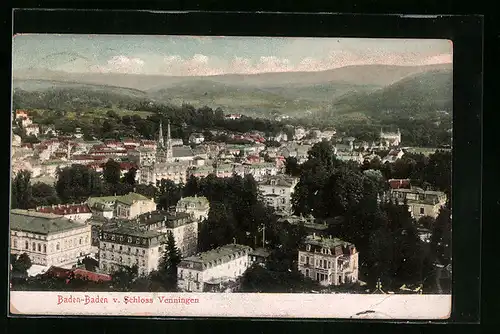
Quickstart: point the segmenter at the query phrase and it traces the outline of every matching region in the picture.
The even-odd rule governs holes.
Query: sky
[[[447,40],[328,38],[262,37],[169,36],[97,35],[15,35],[13,41],[13,71],[24,69],[45,69],[81,73],[120,73],[183,76],[198,76],[228,74],[252,74],[268,72],[319,71],[354,65],[374,64],[397,65],[422,65],[452,63],[452,42]]]

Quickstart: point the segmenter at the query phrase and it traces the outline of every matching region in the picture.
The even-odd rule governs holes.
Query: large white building
[[[83,203],[77,204],[62,204],[47,206],[42,206],[35,209],[38,212],[45,213],[49,213],[62,216],[65,218],[81,223],[85,223],[89,219],[92,217],[92,212],[87,204]]]
[[[196,253],[198,230],[198,223],[187,214],[171,214],[160,211],[156,211],[142,215],[131,221],[119,221],[102,226],[99,245],[99,267],[102,272],[112,273],[122,267],[131,267],[137,264],[139,271],[139,275],[146,275],[157,269],[163,254],[168,232],[173,234],[176,246],[180,251],[182,256],[189,256]]]
[[[202,221],[207,219],[210,208],[210,204],[207,198],[202,196],[198,197],[197,195],[193,197],[187,197],[181,198],[178,202],[176,206],[176,212],[186,213],[189,214],[198,221]]]
[[[236,244],[230,244],[190,257],[183,259],[177,268],[178,274],[178,290],[188,292],[198,292],[209,291],[223,283],[235,280],[243,274],[250,265],[249,260],[249,254],[252,250],[250,247]]]
[[[401,145],[401,133],[399,129],[398,128],[396,132],[385,132],[381,129],[380,133],[380,137],[381,145],[386,147],[397,146]]]
[[[63,266],[76,264],[78,260],[83,258],[91,253],[91,226],[75,222],[58,215],[16,209],[11,211],[10,216],[10,235],[11,239],[10,250],[12,254],[19,255],[25,253],[29,256],[33,264],[44,266]]]
[[[354,283],[358,281],[359,259],[359,254],[354,245],[336,238],[317,236],[314,234],[307,237],[300,246],[298,256],[298,270],[306,277],[308,277],[324,286],[333,285],[339,285],[349,283]]]
[[[277,175],[275,176],[268,176],[258,183],[258,187],[267,205],[273,207],[275,210],[283,212],[291,212],[292,208],[292,195],[299,179],[291,177],[287,175]]]
[[[153,199],[144,196],[140,194],[131,192],[125,195],[119,196],[90,197],[87,201],[88,206],[90,207],[93,213],[106,218],[111,218],[115,217],[123,219],[132,219],[142,214],[156,210],[156,204]]]

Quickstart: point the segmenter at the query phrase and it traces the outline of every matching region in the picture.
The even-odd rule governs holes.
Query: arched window
[[[29,243],[27,240],[25,243],[25,249],[29,249]]]
[[[32,244],[32,251],[36,251],[36,244],[34,241]]]
[[[38,243],[37,248],[38,252],[41,252],[41,245],[42,244]]]

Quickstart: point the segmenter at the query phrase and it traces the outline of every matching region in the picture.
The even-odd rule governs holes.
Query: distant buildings
[[[83,258],[91,253],[91,226],[78,223],[70,220],[60,215],[23,210],[11,210],[10,219],[11,253],[18,255],[25,253],[29,256],[33,264],[44,266],[52,266],[71,265],[76,264],[78,260]]]
[[[399,129],[395,132],[384,132],[381,128],[380,135],[380,140],[382,145],[388,147],[398,146],[401,145],[401,133]]]
[[[156,204],[153,199],[148,198],[140,194],[131,192],[125,195],[119,196],[90,197],[87,201],[87,203],[93,212],[102,217],[111,218],[115,217],[123,219],[132,219],[142,214],[156,210]]]
[[[179,291],[192,292],[217,291],[221,284],[236,279],[243,274],[250,265],[249,258],[249,254],[252,250],[250,247],[236,244],[230,244],[190,257],[183,259],[178,266],[178,287]]]
[[[199,133],[192,133],[189,138],[189,142],[192,144],[198,145],[204,142],[205,138],[204,138],[203,134]]]
[[[333,285],[339,285],[349,283],[354,283],[358,281],[359,258],[359,254],[353,244],[334,238],[326,238],[314,235],[310,235],[305,239],[300,248],[298,256],[298,269],[304,276],[308,277],[324,286]]]
[[[298,179],[285,175],[278,175],[274,176],[268,176],[258,183],[258,187],[267,205],[273,207],[275,210],[285,212],[291,212],[292,208],[292,204],[291,200],[295,187],[298,183]]]
[[[186,213],[190,215],[195,219],[201,221],[208,219],[208,215],[210,208],[210,203],[206,197],[201,197],[195,196],[193,197],[187,197],[181,198],[178,202],[176,206],[176,212]]]
[[[84,223],[92,217],[92,212],[87,204],[83,203],[78,204],[63,204],[48,206],[42,206],[35,209],[36,212],[53,214],[63,216],[63,217],[80,223]]]

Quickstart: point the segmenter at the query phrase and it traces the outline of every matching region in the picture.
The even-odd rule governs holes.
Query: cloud
[[[143,68],[146,62],[140,58],[133,57],[129,57],[122,55],[114,56],[109,59],[105,65],[101,66],[95,66],[93,70],[104,73],[119,73],[138,74],[143,73]]]
[[[229,59],[222,59],[211,55],[195,54],[191,57],[183,57],[179,55],[160,55],[144,54],[137,57],[132,57],[121,55],[111,57],[104,65],[91,67],[93,71],[104,73],[157,74],[176,76],[204,76],[224,74],[250,74],[276,72],[303,71],[309,72],[333,69],[353,65],[371,64],[407,66],[452,63],[452,54],[421,55],[411,52],[400,53],[368,49],[362,52],[340,51],[330,51],[325,57],[305,57],[292,60],[286,57],[279,57],[271,55],[262,56],[253,60],[249,58],[235,56]]]

